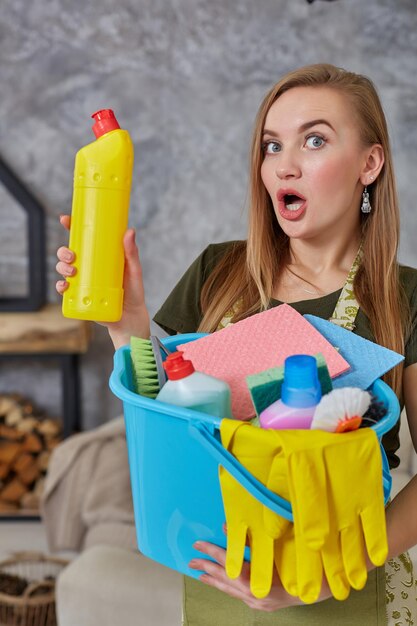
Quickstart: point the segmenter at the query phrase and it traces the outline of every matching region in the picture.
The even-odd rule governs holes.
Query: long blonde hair
[[[399,209],[386,119],[375,87],[368,78],[328,64],[315,64],[298,69],[284,76],[266,95],[258,111],[253,136],[251,151],[249,224],[247,242],[236,242],[210,275],[203,288],[201,298],[203,317],[199,330],[212,332],[216,329],[225,312],[241,299],[242,304],[233,322],[268,308],[276,280],[289,258],[289,240],[278,224],[270,198],[261,180],[262,150],[262,136],[266,116],[272,104],[285,92],[295,87],[306,86],[312,87],[325,86],[341,91],[352,103],[357,116],[361,140],[364,145],[382,144],[386,161],[377,179],[369,188],[372,208],[371,214],[362,217],[363,260],[354,281],[355,294],[362,309],[367,316],[376,342],[400,353],[404,354],[404,340],[409,324],[409,307],[400,284],[397,257],[399,234]],[[386,374],[385,379],[397,393],[401,395],[402,367],[398,367]]]

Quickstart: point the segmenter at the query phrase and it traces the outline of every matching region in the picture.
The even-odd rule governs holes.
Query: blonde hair
[[[289,258],[289,241],[276,220],[271,200],[261,180],[262,150],[262,134],[267,113],[274,102],[286,91],[299,86],[314,87],[323,86],[341,91],[351,102],[356,115],[360,137],[364,145],[382,144],[386,161],[377,179],[369,188],[372,210],[370,214],[362,216],[363,260],[354,281],[355,294],[362,309],[367,316],[376,342],[400,353],[404,354],[404,338],[409,328],[409,307],[400,284],[397,257],[399,234],[399,209],[386,119],[376,90],[372,82],[364,76],[347,71],[329,64],[316,64],[301,68],[287,74],[266,95],[257,113],[251,149],[249,226],[247,242],[235,243],[206,281],[201,296],[203,318],[199,327],[200,331],[214,331],[225,313],[241,298],[242,304],[233,322],[268,308],[276,280]],[[398,366],[384,377],[397,394],[401,395],[402,367]]]

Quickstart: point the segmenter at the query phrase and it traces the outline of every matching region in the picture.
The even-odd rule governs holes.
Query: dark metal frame
[[[22,207],[27,212],[28,264],[29,294],[24,297],[0,297],[0,312],[18,312],[39,310],[46,302],[46,244],[44,211],[42,206],[25,185],[0,157],[0,181],[12,196]]]

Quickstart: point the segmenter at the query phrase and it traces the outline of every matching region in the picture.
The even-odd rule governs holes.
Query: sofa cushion
[[[181,575],[150,560],[139,553],[112,546],[94,546],[85,551],[63,570],[57,581],[56,593],[58,622],[60,626],[178,626],[181,622]]]

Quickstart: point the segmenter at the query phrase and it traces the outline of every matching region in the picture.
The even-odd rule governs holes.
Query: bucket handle
[[[291,504],[286,500],[273,492],[267,488],[257,479],[228,451],[224,448],[221,444],[209,431],[206,425],[198,421],[189,423],[189,433],[205,448],[217,462],[229,472],[239,483],[243,487],[255,498],[274,512],[288,520],[293,521]]]

